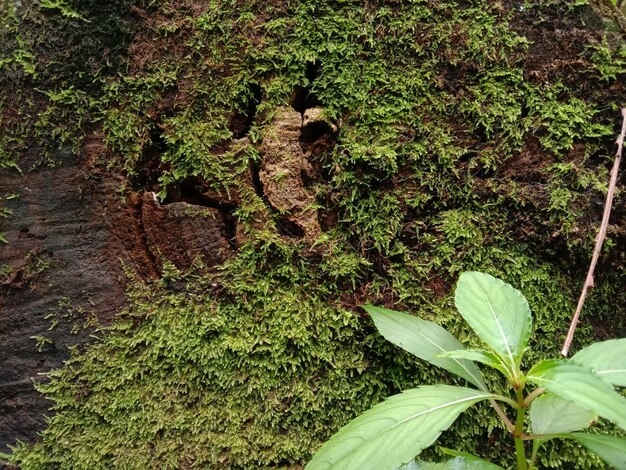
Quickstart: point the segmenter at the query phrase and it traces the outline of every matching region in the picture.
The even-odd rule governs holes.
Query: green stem
[[[492,397],[496,400],[506,403],[510,405],[514,408],[517,409],[519,406],[518,402],[515,401],[507,397],[500,395],[495,395]]]
[[[515,437],[515,442],[516,454],[517,458],[518,470],[527,470],[527,467],[525,451],[523,441],[522,439]]]
[[[539,440],[534,440],[533,443],[531,457],[531,464],[534,468],[536,460],[538,451],[541,443]]]
[[[517,410],[515,426],[514,432],[513,432],[515,443],[518,470],[527,470],[527,463],[524,445],[524,443],[521,437],[523,435],[524,427],[524,420],[526,411],[526,407],[524,405],[524,400],[523,391],[521,388],[516,390],[516,395],[519,407]]]

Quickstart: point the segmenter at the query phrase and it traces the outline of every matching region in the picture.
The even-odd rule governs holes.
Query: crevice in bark
[[[256,194],[265,201],[267,202],[264,190],[264,186],[261,180],[260,175],[260,167],[259,163],[252,160],[250,160],[250,171],[252,179],[252,183]]]
[[[318,75],[321,64],[318,60],[313,62],[307,62],[305,73],[305,75],[308,85],[306,86],[296,86],[291,98],[290,104],[294,110],[302,114],[307,109],[320,106],[320,102],[316,94],[312,92],[312,85]]]
[[[232,132],[235,139],[241,139],[248,135],[254,123],[256,117],[258,106],[262,99],[262,87],[258,84],[254,83],[250,85],[249,92],[249,96],[246,108],[243,112],[234,112],[231,117],[229,123],[229,130]]]
[[[136,167],[136,173],[130,177],[131,187],[136,190],[158,191],[159,184],[158,180],[162,173],[162,163],[161,158],[167,149],[167,145],[159,125],[155,124],[149,132],[149,139],[142,149],[142,156]]]
[[[333,132],[333,130],[329,123],[322,121],[316,121],[303,126],[301,130],[300,137],[300,144],[304,147],[317,141],[323,137],[327,135],[331,135]]]
[[[298,239],[302,239],[305,234],[304,230],[297,224],[285,216],[281,216],[276,218],[276,227],[280,235],[286,236],[290,238]]]
[[[142,211],[143,201],[141,197],[138,197],[135,203],[130,203],[130,209],[133,219],[137,221],[135,230],[139,239],[146,258],[150,265],[151,270],[150,274],[156,273],[160,272],[159,262],[150,248],[147,235],[144,227]]]
[[[316,95],[312,93],[309,87],[296,86],[291,98],[290,103],[293,109],[301,114],[303,114],[305,110],[319,105],[319,101]]]

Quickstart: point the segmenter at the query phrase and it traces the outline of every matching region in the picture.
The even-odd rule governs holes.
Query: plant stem
[[[510,405],[515,409],[519,408],[517,407],[519,406],[517,402],[507,397],[500,395],[495,395],[494,398],[496,400],[506,403]]]
[[[515,428],[514,426],[509,419],[502,409],[494,399],[493,398],[489,400],[491,404],[509,432],[513,433],[513,432]]]
[[[523,440],[518,437],[514,437],[515,442],[516,454],[517,458],[518,470],[527,470],[527,466],[525,450]],[[518,417],[522,416],[521,417],[521,421],[523,422],[524,414],[524,410],[520,409],[518,411]]]
[[[535,466],[538,450],[540,446],[540,441],[538,440],[534,440],[533,443],[531,457],[531,466]]]
[[[524,445],[524,443],[521,437],[523,435],[524,427],[524,421],[526,410],[524,403],[523,391],[521,388],[516,390],[516,394],[519,407],[517,410],[515,426],[514,432],[513,432],[515,443],[518,470],[527,470],[527,463]]]
[[[524,401],[524,404],[527,408],[533,400],[545,392],[545,388],[541,387],[539,387],[528,395]]]

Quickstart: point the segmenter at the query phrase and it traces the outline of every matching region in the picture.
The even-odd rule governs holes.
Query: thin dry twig
[[[593,274],[606,236],[614,195],[624,143],[626,136],[626,108],[621,108],[623,120],[621,132],[616,141],[617,149],[614,164],[610,176],[610,181],[605,203],[603,216],[600,228],[596,237],[596,241],[590,265],[585,282],[583,286],[579,301],[562,348],[561,354],[566,357],[568,354],[586,297],[588,289],[594,287],[594,279]]]

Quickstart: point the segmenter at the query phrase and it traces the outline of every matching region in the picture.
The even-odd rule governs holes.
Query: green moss
[[[32,120],[7,120],[9,102],[0,102],[0,125],[15,130],[16,141],[2,140],[0,151],[21,152],[33,130],[54,145],[75,145],[93,121],[101,127],[114,158],[107,163],[133,177],[147,164],[157,168],[160,195],[194,175],[221,194],[236,192],[240,200],[233,212],[247,241],[215,276],[199,266],[184,274],[169,266],[159,282],[135,284],[129,293],[130,307],[87,348],[73,350],[71,361],[40,388],[55,404],[55,413],[37,445],[20,444],[11,458],[23,468],[281,468],[304,463],[318,445],[350,419],[388,395],[419,382],[451,379],[384,343],[357,307],[365,301],[406,309],[439,322],[470,343],[452,304],[451,288],[461,271],[475,269],[491,273],[520,288],[534,309],[537,338],[528,360],[557,355],[583,274],[576,260],[585,258],[599,212],[592,202],[604,192],[606,171],[602,162],[615,116],[607,112],[614,97],[607,93],[589,102],[572,83],[538,83],[526,70],[530,42],[507,26],[513,15],[497,2],[399,2],[318,1],[280,2],[234,1],[210,2],[197,11],[187,4],[164,1],[136,3],[150,23],[137,19],[138,41],[155,43],[153,56],[136,45],[128,62],[124,53],[132,23],[112,10],[125,11],[126,1],[102,8],[89,0],[63,3],[89,22],[40,5],[51,36],[64,37],[78,58],[62,66],[38,48],[32,49],[39,90],[19,108]],[[312,157],[321,171],[311,189],[318,192],[317,206],[333,217],[316,243],[282,238],[271,227],[271,208],[247,181],[249,170],[260,160],[259,141],[279,108],[299,100],[322,108],[337,125],[336,146]],[[483,441],[498,442],[504,434],[487,408],[478,408],[445,435],[443,443],[500,460],[507,454],[506,444],[484,448]],[[617,272],[596,282],[601,288],[589,300],[589,319],[597,323],[610,316],[614,332],[624,328],[623,274]],[[554,447],[545,462],[554,467],[600,468],[575,446]],[[112,65],[98,63],[93,72],[83,67],[93,44],[115,44]],[[571,10],[567,2],[548,1],[531,7],[546,17]],[[587,343],[602,328],[587,321],[577,333],[577,343]],[[235,141],[242,133],[235,123],[246,120],[249,140]],[[36,29],[23,11],[28,26],[15,26],[32,38]],[[118,18],[107,32],[101,19]]]
[[[4,263],[0,265],[0,283],[4,284],[9,277],[13,272],[13,268],[9,265]]]
[[[31,46],[24,38],[20,30],[20,20],[18,12],[18,4],[10,0],[3,0],[0,9],[0,39],[4,45],[0,53],[0,70],[9,70],[15,72],[22,72],[31,76],[36,76],[36,67],[34,62],[35,56]]]
[[[609,82],[615,80],[618,76],[626,73],[626,46],[620,42],[616,44],[609,42],[606,36],[604,36],[601,43],[590,46],[592,53],[591,58],[594,68],[599,75],[601,80]]]
[[[45,9],[58,10],[60,14],[66,17],[74,19],[84,19],[81,15],[74,10],[65,0],[42,0],[40,3],[40,8]]]
[[[93,1],[38,0],[27,5],[9,0],[2,0],[0,8],[0,86],[6,92],[0,102],[0,167],[19,167],[19,157],[27,148],[32,151],[35,143],[42,162],[54,162],[54,154],[60,147],[68,145],[77,151],[86,128],[100,117],[98,102],[102,98],[104,78],[117,72],[122,62],[121,56],[126,47],[129,34],[129,20],[123,16],[130,3],[125,0],[104,3]],[[97,58],[93,53],[94,49],[102,52]]]
[[[509,69],[503,70],[497,69],[490,71],[479,77],[477,84],[472,86],[468,89],[469,93],[461,102],[460,111],[476,124],[477,129],[481,130],[489,140],[497,136],[503,140],[503,147],[509,151],[519,150],[527,127],[526,120],[521,118],[524,104],[525,87],[521,69]]]
[[[360,328],[357,314],[325,304],[308,280],[306,273],[284,261],[263,280],[251,268],[222,280],[223,301],[216,301],[209,277],[189,275],[165,278],[157,284],[140,287],[132,293],[133,309],[121,317],[110,331],[62,370],[54,374],[51,383],[41,389],[56,396],[57,415],[51,419],[44,443],[31,450],[17,450],[15,456],[25,468],[38,468],[39,462],[62,462],[59,468],[106,468],[112,466],[177,468],[192,460],[197,467],[223,465],[232,468],[262,467],[300,460],[316,443],[344,421],[347,415],[357,413],[380,399],[407,379],[400,379],[402,367],[389,365],[388,376],[376,354],[367,354],[377,339]],[[254,262],[259,247],[251,247],[235,264]],[[288,250],[267,246],[277,257],[291,256]]]
[[[550,88],[531,96],[528,101],[528,105],[532,117],[534,130],[539,137],[541,143],[545,149],[559,155],[572,149],[574,141],[592,141],[599,138],[606,137],[612,134],[612,126],[595,122],[595,116],[598,112],[594,107],[577,98],[570,98],[566,100],[560,100],[559,96],[567,95],[568,91],[560,84],[556,84]]]

